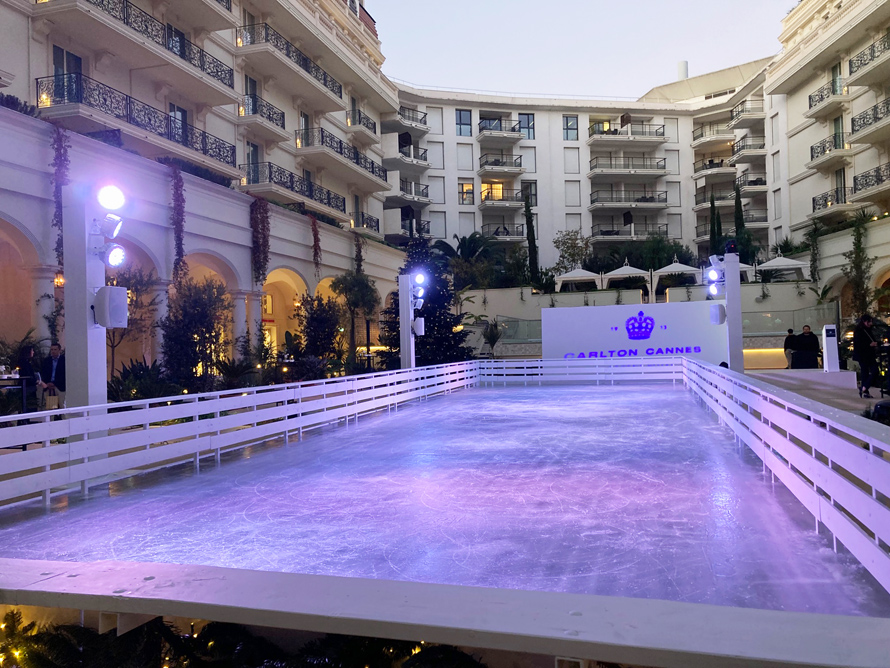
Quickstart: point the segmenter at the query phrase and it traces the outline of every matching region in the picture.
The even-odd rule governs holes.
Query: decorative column
[[[163,331],[157,324],[168,315],[169,303],[169,288],[172,282],[165,280],[157,280],[153,285],[153,292],[152,297],[156,302],[156,309],[154,321],[152,325],[153,350],[149,351],[150,355],[146,356],[159,361],[163,359]]]
[[[229,294],[233,304],[233,341],[236,355],[238,354],[240,342],[247,339],[249,329],[248,327],[247,308],[246,299],[250,293],[239,290],[230,290]]]
[[[52,335],[50,323],[55,307],[55,278],[59,267],[44,265],[28,267],[31,281],[31,298],[34,310],[33,324],[35,328],[35,334],[38,341],[51,343]]]

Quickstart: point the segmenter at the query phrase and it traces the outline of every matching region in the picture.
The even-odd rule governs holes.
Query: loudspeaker
[[[623,222],[624,226],[630,226],[633,222],[633,216],[632,212],[628,211],[626,211],[623,215]]]
[[[414,319],[413,328],[414,334],[417,336],[423,336],[425,333],[425,319],[421,317]]]
[[[126,287],[106,286],[98,289],[94,301],[94,314],[96,322],[99,326],[106,328],[122,328],[128,325],[128,291]]]
[[[726,311],[723,304],[712,304],[710,307],[710,322],[714,325],[722,325],[726,320]]]

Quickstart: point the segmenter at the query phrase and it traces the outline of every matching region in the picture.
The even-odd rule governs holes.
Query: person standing
[[[65,357],[62,353],[62,349],[60,343],[53,343],[50,347],[50,356],[43,360],[41,367],[41,385],[44,401],[48,394],[54,393],[58,398],[58,408],[65,408],[66,381]]]
[[[802,329],[802,334],[796,337],[793,359],[795,360],[794,368],[803,369],[810,369],[819,368],[818,358],[821,353],[821,347],[818,336],[813,334],[809,325],[804,325]]]
[[[784,341],[784,353],[787,364],[786,369],[790,369],[792,365],[792,360],[793,352],[796,347],[796,337],[793,329],[789,328],[787,331],[787,335]]]
[[[23,379],[25,396],[23,400],[23,404],[28,404],[32,396],[36,396],[36,389],[40,384],[40,377],[33,366],[33,359],[35,355],[34,347],[30,345],[25,345],[20,350],[18,364],[17,363],[19,379]],[[31,407],[26,409],[30,411]]]
[[[854,331],[853,342],[853,359],[859,363],[861,371],[861,384],[859,390],[860,397],[873,398],[868,391],[879,373],[877,361],[877,352],[878,344],[873,331],[873,318],[868,314],[864,314],[860,319],[858,324]]]

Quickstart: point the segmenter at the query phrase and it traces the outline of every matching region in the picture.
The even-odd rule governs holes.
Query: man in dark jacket
[[[819,368],[818,357],[821,353],[821,348],[818,335],[813,334],[809,325],[804,325],[802,329],[802,334],[796,337],[795,346],[795,350],[793,356],[793,368],[802,369],[812,369]]]
[[[57,343],[53,343],[50,348],[50,356],[44,359],[41,368],[41,378],[44,395],[44,399],[49,391],[54,391],[59,398],[59,408],[65,407],[66,381],[65,357],[62,353],[61,345]]]
[[[866,398],[872,398],[869,391],[872,384],[879,373],[877,361],[877,353],[878,343],[873,328],[873,318],[865,313],[860,319],[859,323],[854,331],[853,344],[853,359],[859,363],[861,370],[861,383],[859,391],[860,396]]]
[[[796,340],[797,338],[794,334],[794,330],[789,328],[787,331],[787,335],[784,341],[784,352],[787,363],[786,369],[790,369],[792,365],[792,356],[796,346]]]

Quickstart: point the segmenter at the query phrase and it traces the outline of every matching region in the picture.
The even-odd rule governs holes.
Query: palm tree
[[[502,326],[495,317],[494,319],[485,324],[482,335],[486,343],[490,346],[490,350],[493,358],[495,357],[495,346],[502,337],[503,333]]]
[[[346,311],[349,317],[350,326],[348,362],[354,365],[356,353],[356,343],[355,324],[358,317],[370,318],[380,305],[380,297],[374,281],[365,274],[350,270],[332,281],[331,288],[335,293],[344,298]]]
[[[457,243],[455,247],[443,240],[437,240],[433,246],[433,250],[437,251],[438,257],[443,258],[445,265],[454,278],[454,286],[456,290],[460,290],[470,285],[477,288],[482,286],[472,284],[479,283],[479,270],[490,258],[492,249],[494,245],[493,239],[475,231],[468,236],[460,237],[456,233],[453,237]]]

